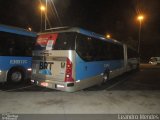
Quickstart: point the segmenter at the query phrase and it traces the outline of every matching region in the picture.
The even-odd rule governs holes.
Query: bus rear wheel
[[[7,80],[10,82],[14,83],[18,83],[23,81],[24,77],[24,74],[22,70],[16,69],[11,69],[13,70],[9,71]]]

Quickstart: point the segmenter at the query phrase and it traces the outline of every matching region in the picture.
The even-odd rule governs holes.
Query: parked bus
[[[33,46],[36,39],[37,34],[33,32],[28,31],[24,29],[14,27],[3,25],[0,24],[0,82],[7,82],[5,81],[12,82],[16,82],[14,83],[20,82],[26,79],[31,78],[31,74],[32,50],[32,46]]]
[[[139,68],[139,61],[138,54],[134,50],[119,42],[115,40],[106,38],[101,35],[79,28],[65,28],[63,29],[58,29],[53,32],[40,33],[38,36],[34,52],[33,50],[32,72],[32,76],[31,81],[39,86],[65,91],[71,92],[79,90],[98,84],[104,83],[110,79],[122,74],[123,73],[135,69]]]

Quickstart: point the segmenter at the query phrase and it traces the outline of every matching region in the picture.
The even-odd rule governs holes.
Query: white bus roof
[[[89,31],[81,28],[75,27],[60,27],[56,28],[48,29],[50,31],[46,31],[38,34],[39,35],[45,34],[56,33],[69,32],[73,32],[80,33],[84,35],[91,36],[89,37],[97,38],[102,40],[106,40],[110,42],[121,44],[122,44],[122,43],[114,39],[109,38],[111,39],[106,38],[102,35]]]

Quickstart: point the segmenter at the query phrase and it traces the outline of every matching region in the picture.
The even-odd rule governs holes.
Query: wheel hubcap
[[[22,74],[19,72],[14,72],[11,76],[12,81],[17,82],[21,81],[22,77]]]

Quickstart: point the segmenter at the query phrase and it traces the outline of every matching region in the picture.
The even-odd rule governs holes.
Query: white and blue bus
[[[33,32],[28,31],[24,29],[14,27],[3,25],[0,24],[0,82],[7,82],[5,81],[12,82],[16,82],[14,83],[20,82],[27,79],[31,77],[31,73],[32,51],[32,47],[35,42],[37,34]]]
[[[40,33],[38,36],[34,52],[33,50],[32,72],[32,76],[31,81],[39,86],[65,91],[71,92],[79,90],[98,84],[104,83],[110,79],[122,74],[125,72],[135,69],[138,69],[139,65],[139,59],[138,55],[136,51],[117,41],[112,39],[107,39],[101,35],[79,28],[66,28],[62,29],[56,29],[51,32]]]

